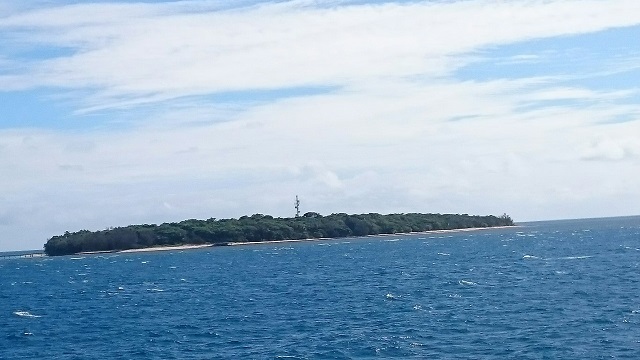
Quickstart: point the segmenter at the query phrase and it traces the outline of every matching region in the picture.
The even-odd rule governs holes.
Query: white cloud
[[[607,137],[601,137],[598,139],[591,142],[583,152],[581,158],[585,160],[604,161],[618,161],[630,158],[636,158],[640,156],[640,139],[636,136],[632,136],[628,138],[620,137],[615,140]]]
[[[87,4],[38,9],[0,18],[0,31],[35,48],[48,45],[68,47],[69,53],[56,58],[30,58],[21,69],[13,68],[0,77],[4,91],[50,86],[67,96],[60,101],[76,100],[76,116],[96,112],[135,120],[135,125],[121,129],[73,131],[29,129],[0,130],[1,207],[0,224],[9,238],[38,246],[49,236],[67,230],[96,229],[133,223],[172,221],[187,218],[227,217],[260,212],[281,216],[293,215],[293,197],[300,194],[304,212],[396,212],[425,211],[509,214],[519,220],[640,213],[639,205],[620,199],[640,196],[632,181],[638,177],[640,120],[615,123],[616,119],[640,114],[636,87],[605,90],[566,83],[571,74],[560,78],[541,73],[529,78],[459,81],[453,71],[477,59],[478,50],[522,40],[585,33],[640,23],[640,2],[624,1],[481,1],[392,3],[342,6],[340,1],[319,7],[313,2],[287,2],[226,9],[220,1],[161,4]],[[219,102],[207,97],[220,92],[303,87],[327,87],[310,96],[290,91],[289,96]],[[545,55],[528,53],[503,59],[525,65]],[[34,218],[45,219],[30,228]],[[0,248],[16,247],[6,241]],[[20,59],[4,57],[11,64]]]
[[[92,89],[93,97],[85,99],[88,106],[121,106],[120,101],[160,101],[181,96],[246,89],[266,89],[323,84],[342,85],[413,75],[437,77],[447,74],[456,64],[450,56],[467,53],[481,47],[540,37],[582,33],[640,23],[640,3],[628,0],[615,1],[521,1],[507,2],[469,1],[450,3],[424,3],[363,5],[322,8],[291,3],[269,4],[230,10],[192,12],[192,3],[182,6],[178,3],[159,5],[141,4],[73,5],[24,13],[0,20],[0,26],[7,31],[29,27],[31,41],[37,46],[50,43],[75,49],[71,55],[34,62],[30,73],[1,81],[7,86],[50,86]]]
[[[583,88],[555,87],[556,88],[551,87],[527,94],[528,101],[543,101],[572,100],[613,100],[628,97],[637,93],[637,91],[628,90],[612,91],[607,92],[595,91]]]
[[[512,64],[533,63],[539,62],[544,58],[542,55],[532,54],[519,54],[521,55],[516,55],[506,59],[501,62],[504,64]]]

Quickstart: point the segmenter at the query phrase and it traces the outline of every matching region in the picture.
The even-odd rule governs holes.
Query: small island
[[[326,216],[313,212],[308,212],[303,215],[290,218],[276,218],[269,215],[257,214],[228,219],[218,219],[212,218],[205,220],[190,219],[175,223],[133,225],[96,231],[83,230],[75,232],[69,232],[50,238],[44,246],[45,253],[50,256],[67,255],[90,252],[105,252],[187,245],[224,245],[261,242],[345,237],[461,229],[506,226],[513,226],[514,222],[508,215],[496,216],[481,216],[462,214],[431,214],[413,213],[384,215],[376,213],[350,215],[343,213],[336,213]]]

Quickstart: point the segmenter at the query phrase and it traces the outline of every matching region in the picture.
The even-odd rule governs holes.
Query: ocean
[[[324,241],[219,247],[180,251],[32,258],[0,258],[0,359],[391,359],[640,359],[640,217],[615,218],[527,223],[515,228],[434,234],[419,234],[337,239]]]

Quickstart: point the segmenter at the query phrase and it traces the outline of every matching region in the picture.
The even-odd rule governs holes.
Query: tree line
[[[190,219],[175,223],[133,225],[96,231],[83,230],[75,232],[69,232],[50,238],[44,246],[45,253],[50,256],[75,254],[80,252],[113,251],[151,247],[190,244],[203,244],[224,245],[237,242],[254,242],[316,238],[330,238],[384,234],[478,227],[510,226],[515,224],[507,214],[500,216],[479,216],[463,214],[427,214],[415,213],[382,215],[375,213],[350,215],[343,213],[337,213],[326,216],[313,212],[308,212],[302,216],[290,218],[275,218],[269,215],[257,214],[228,219],[218,219],[212,218],[205,220]]]

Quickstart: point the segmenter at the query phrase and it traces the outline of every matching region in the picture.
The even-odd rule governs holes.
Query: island
[[[496,216],[492,215],[484,216],[461,214],[406,213],[385,215],[376,213],[358,214],[335,213],[327,216],[314,212],[308,212],[303,215],[289,218],[282,218],[259,214],[237,218],[221,219],[212,218],[205,220],[190,219],[175,223],[133,225],[96,231],[81,230],[76,232],[66,232],[62,235],[54,236],[45,243],[44,248],[45,253],[50,256],[67,255],[91,252],[106,252],[189,245],[224,245],[276,241],[331,238],[431,231],[506,226],[513,226],[514,222],[508,215]]]

